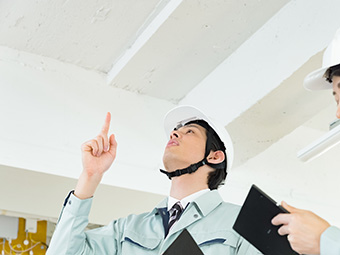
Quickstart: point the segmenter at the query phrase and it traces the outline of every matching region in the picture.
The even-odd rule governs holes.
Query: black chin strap
[[[171,180],[172,177],[176,177],[180,176],[184,174],[190,174],[196,172],[198,169],[200,167],[207,164],[208,165],[214,168],[219,168],[224,167],[221,165],[226,163],[224,162],[217,164],[213,164],[208,162],[206,158],[204,158],[204,159],[198,162],[199,163],[192,164],[188,167],[183,169],[179,169],[175,171],[171,172],[163,171],[165,170],[160,169],[160,173],[161,172],[168,176],[169,179]]]
[[[180,176],[184,174],[190,173],[194,173],[200,167],[208,163],[206,159],[204,159],[198,162],[199,163],[192,164],[188,167],[183,169],[179,169],[175,171],[171,172],[163,171],[165,170],[160,169],[161,172],[167,175],[170,180],[172,177],[176,177]]]

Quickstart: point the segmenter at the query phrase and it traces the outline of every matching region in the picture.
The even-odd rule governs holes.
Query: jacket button
[[[71,205],[71,199],[68,203]]]
[[[198,218],[199,217],[198,214],[194,214],[194,216],[193,214],[194,218]]]

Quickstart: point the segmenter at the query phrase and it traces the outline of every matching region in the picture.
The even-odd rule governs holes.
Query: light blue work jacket
[[[138,215],[130,215],[127,217],[116,220],[104,227],[84,232],[84,230],[88,223],[88,215],[91,207],[92,199],[80,200],[72,194],[65,204],[47,253],[49,255],[105,254],[128,255],[151,255],[162,254],[176,238],[186,227],[205,255],[232,254],[260,254],[257,249],[252,246],[231,228],[238,214],[240,207],[236,205],[223,202],[217,190],[213,190],[204,194],[188,205],[178,222],[175,223],[166,237],[165,236],[166,231],[165,222],[168,218],[167,211],[167,199],[164,200],[150,212]]]
[[[340,229],[334,226],[332,226],[327,229],[323,233],[321,236],[320,249],[320,254],[323,255],[340,255]]]

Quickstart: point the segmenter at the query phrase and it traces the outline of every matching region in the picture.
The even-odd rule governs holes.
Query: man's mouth
[[[178,141],[174,139],[170,139],[172,140],[168,140],[170,141],[168,142],[166,147],[177,146],[179,145]]]

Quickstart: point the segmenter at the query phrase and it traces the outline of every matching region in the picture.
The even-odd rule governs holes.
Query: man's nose
[[[173,130],[170,135],[170,139],[178,138],[179,136],[179,132],[177,130]]]

